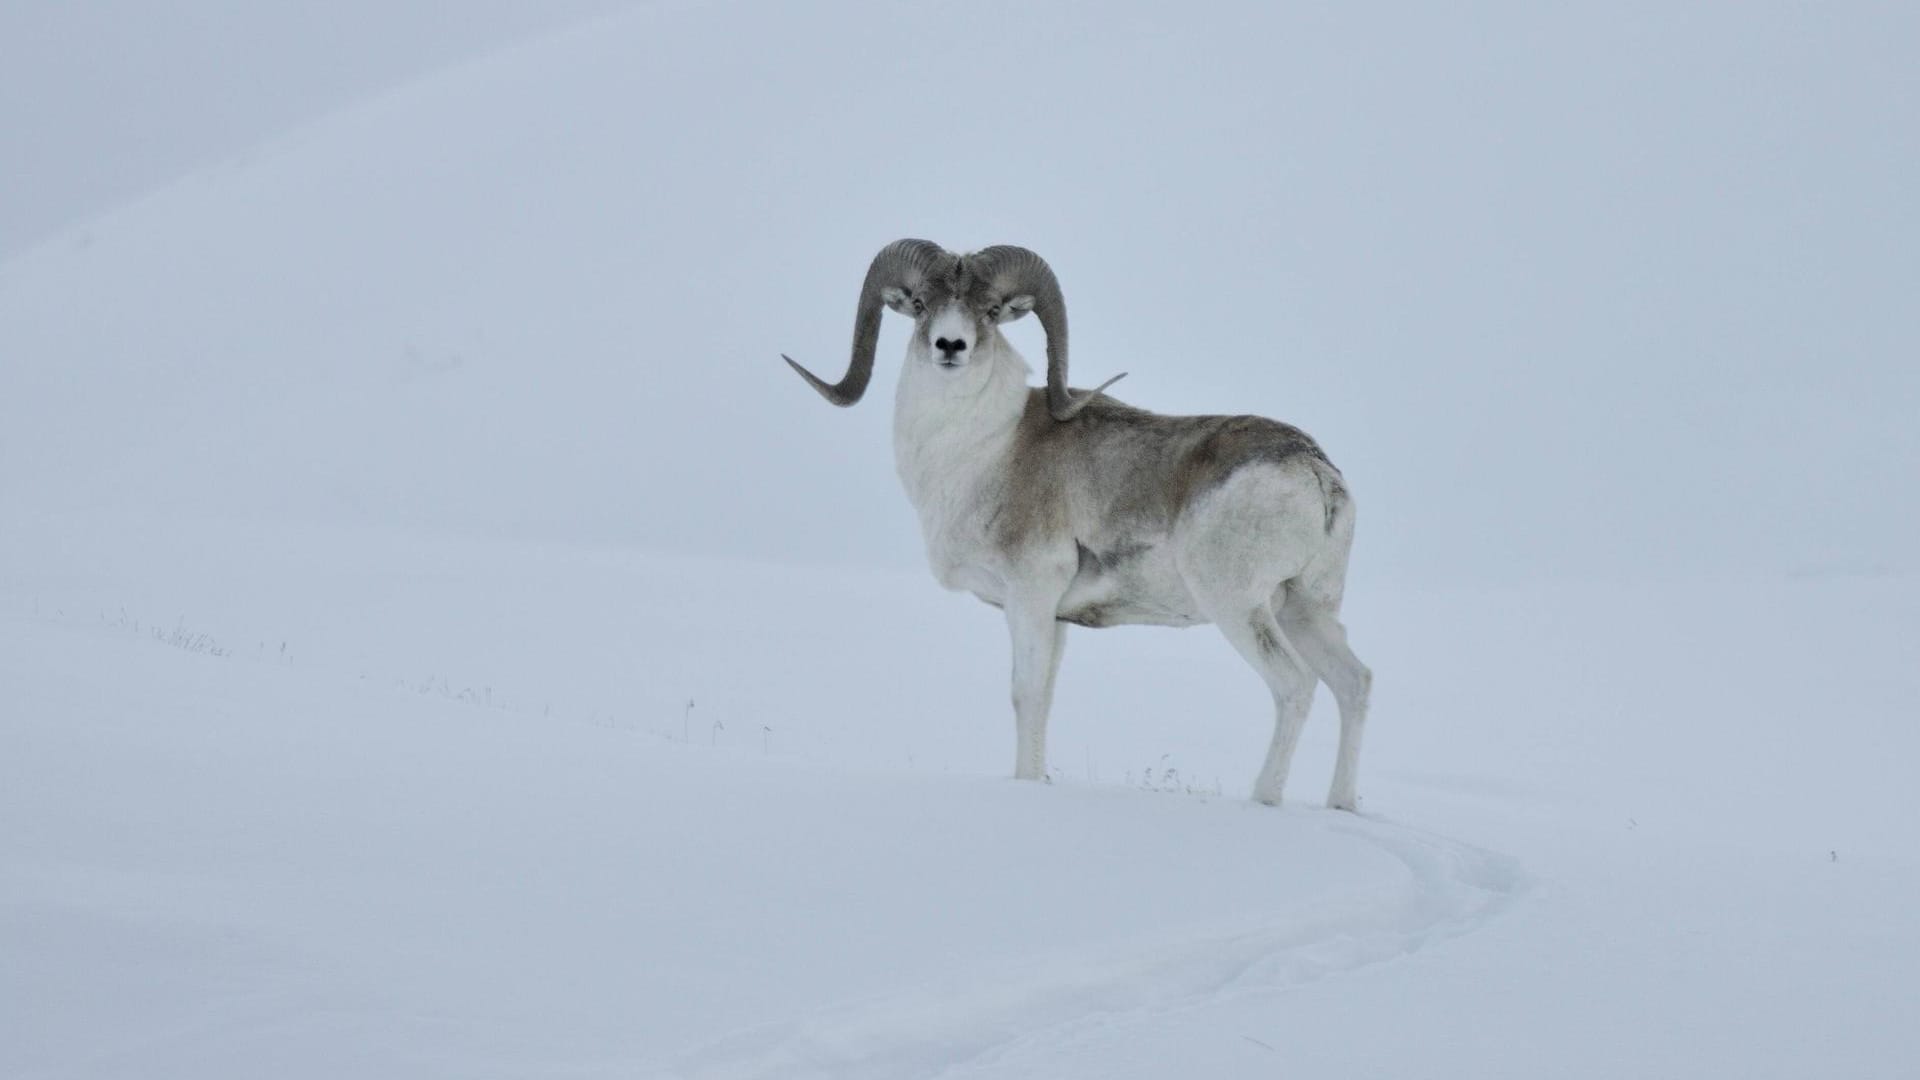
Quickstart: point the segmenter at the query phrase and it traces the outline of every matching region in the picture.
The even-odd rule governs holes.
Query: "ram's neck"
[[[984,475],[999,468],[1017,429],[1028,398],[1028,365],[1015,349],[1001,338],[975,358],[975,366],[957,375],[942,370],[922,356],[909,355],[896,394],[894,444],[897,469],[911,501],[925,513],[930,503],[951,501],[979,483]]]

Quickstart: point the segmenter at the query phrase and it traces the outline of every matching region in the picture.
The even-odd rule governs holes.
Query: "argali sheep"
[[[1354,526],[1354,507],[1343,478],[1313,439],[1296,428],[1258,416],[1163,416],[1122,404],[1101,392],[1068,389],[1068,323],[1062,293],[1049,264],[1027,248],[998,246],[959,256],[929,241],[908,239],[889,244],[871,261],[858,299],[849,372],[832,384],[785,358],[828,401],[845,407],[859,401],[871,379],[882,305],[914,320],[896,399],[893,444],[898,472],[920,521],[932,570],[943,587],[970,592],[1004,611],[1012,643],[1012,693],[1017,735],[1015,777],[1045,778],[1045,727],[1067,626],[1214,624],[1263,678],[1276,704],[1276,730],[1252,793],[1257,801],[1278,805],[1318,676],[1338,702],[1342,729],[1328,805],[1351,811],[1372,674],[1350,650],[1339,614]],[[1046,389],[1028,387],[1029,367],[998,326],[1035,312],[1048,339]]]

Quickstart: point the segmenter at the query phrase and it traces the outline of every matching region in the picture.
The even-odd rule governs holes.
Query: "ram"
[[[870,382],[883,306],[914,320],[896,399],[893,446],[898,472],[920,521],[932,570],[944,587],[970,592],[1004,611],[1012,643],[1012,696],[1016,722],[1016,778],[1044,779],[1046,723],[1067,626],[1214,624],[1263,679],[1276,705],[1275,735],[1252,792],[1257,801],[1278,805],[1318,677],[1327,683],[1339,706],[1341,729],[1329,806],[1356,808],[1356,772],[1372,676],[1349,648],[1339,613],[1354,527],[1354,505],[1342,476],[1312,439],[1296,428],[1257,416],[1163,416],[1121,404],[1102,393],[1118,376],[1090,392],[1068,388],[1068,321],[1061,289],[1046,261],[1027,249],[1000,245],[960,256],[926,240],[890,243],[871,261],[857,303],[850,368],[841,382],[830,384],[783,356],[828,401],[845,407],[860,400]],[[1048,339],[1046,389],[1029,388],[1030,369],[999,328],[1032,311]]]

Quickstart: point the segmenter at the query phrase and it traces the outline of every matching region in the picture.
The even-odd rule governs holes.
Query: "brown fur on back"
[[[1031,389],[1013,446],[1007,491],[990,526],[994,540],[1015,551],[1033,536],[1060,535],[1059,525],[1070,525],[1077,541],[1101,557],[1159,542],[1191,501],[1225,482],[1237,469],[1256,463],[1314,462],[1329,503],[1328,517],[1345,494],[1340,474],[1311,436],[1293,426],[1259,416],[1164,416],[1101,397],[1070,421],[1056,421],[1049,412],[1044,390]],[[1062,472],[1070,471],[1095,482],[1072,484]],[[1074,506],[1068,492],[1076,492],[1094,505]]]

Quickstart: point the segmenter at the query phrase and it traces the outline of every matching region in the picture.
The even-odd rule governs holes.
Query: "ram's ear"
[[[998,308],[998,312],[995,318],[998,323],[1007,323],[1023,317],[1033,309],[1036,300],[1031,294],[1022,294],[1007,298]]]
[[[886,306],[897,313],[911,317],[918,314],[922,306],[910,289],[900,286],[887,286],[881,290],[881,297]]]

